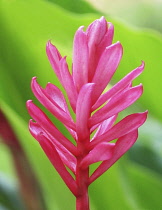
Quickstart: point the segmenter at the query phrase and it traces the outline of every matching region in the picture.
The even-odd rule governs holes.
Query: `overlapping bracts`
[[[72,144],[56,127],[50,120],[31,100],[27,102],[28,111],[35,122],[31,120],[29,124],[30,131],[34,138],[38,141],[51,162],[74,195],[77,196],[78,192],[78,187],[76,179],[68,172],[67,167],[71,170],[75,177],[77,170],[84,170],[94,163],[101,161],[99,167],[88,177],[88,185],[94,181],[116,162],[135,142],[138,136],[138,129],[145,121],[147,116],[147,112],[131,114],[117,123],[115,123],[119,113],[135,102],[143,94],[143,88],[141,84],[132,88],[132,81],[141,74],[144,68],[144,62],[137,68],[132,71],[107,91],[104,90],[110,82],[120,62],[123,53],[122,46],[119,42],[112,44],[114,29],[113,25],[107,22],[103,16],[89,25],[85,32],[81,26],[77,31],[74,38],[73,51],[73,60],[72,71],[69,71],[66,61],[66,57],[62,57],[56,47],[50,42],[47,43],[46,51],[54,72],[57,76],[65,90],[71,107],[75,114],[75,120],[73,120],[64,96],[60,90],[55,85],[48,83],[46,88],[42,88],[37,82],[36,78],[33,78],[31,86],[34,94],[41,104],[55,116],[59,120],[63,123],[76,142],[76,145]],[[115,144],[110,141],[117,139]]]

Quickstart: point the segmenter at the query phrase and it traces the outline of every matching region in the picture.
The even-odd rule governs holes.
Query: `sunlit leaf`
[[[56,0],[47,0],[50,2],[58,5],[72,12],[77,13],[96,13],[98,12],[97,9],[93,8],[94,7],[87,2],[88,1],[80,0],[68,0],[64,1]]]

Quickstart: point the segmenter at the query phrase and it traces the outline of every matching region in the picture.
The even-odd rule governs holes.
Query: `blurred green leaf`
[[[47,1],[21,1],[23,0],[11,1],[4,0],[0,2],[0,25],[1,29],[0,38],[0,43],[1,47],[0,54],[0,69],[1,73],[0,80],[0,98],[2,98],[1,105],[17,134],[27,154],[41,184],[45,199],[49,210],[74,209],[75,204],[75,200],[48,160],[36,141],[30,135],[28,131],[26,122],[29,118],[25,106],[26,99],[34,99],[33,95],[30,89],[30,81],[33,76],[38,76],[38,80],[43,86],[49,81],[57,85],[62,89],[48,62],[45,52],[45,44],[50,38],[59,49],[63,55],[68,55],[69,63],[72,56],[72,42],[73,36],[77,28],[81,25],[87,25],[95,19],[100,17],[98,14],[77,14],[71,13]],[[119,21],[113,19],[107,18],[107,20],[115,24],[115,40],[120,40],[124,48],[124,55],[118,71],[115,75],[115,80],[118,80],[131,70],[139,66],[142,59],[146,62],[146,68],[144,72],[136,81],[136,83],[143,82],[145,91],[140,102],[144,108],[149,109],[151,114],[160,120],[162,119],[161,102],[161,92],[162,86],[161,79],[161,71],[162,61],[161,57],[162,51],[162,40],[161,35],[151,31],[141,31],[126,25]],[[119,171],[116,166],[93,184],[90,189],[92,204],[96,210],[107,208],[113,209],[120,209],[121,205],[125,209],[140,209],[145,206],[142,201],[138,198],[138,178],[140,183],[144,181],[144,187],[140,196],[145,196],[145,200],[150,198],[151,194],[147,192],[149,186],[158,197],[161,185],[157,188],[158,181],[142,170],[138,167],[131,169],[128,165],[128,171],[122,173],[126,176],[128,172],[131,177],[128,185],[127,180],[121,179]],[[160,204],[157,201],[156,207]],[[145,176],[148,183],[145,182]],[[116,200],[117,195],[118,203]]]
[[[1,144],[1,137],[0,140],[0,171],[4,171],[2,172],[8,175],[10,179],[14,179],[15,177],[15,173],[13,164],[11,155],[9,150],[6,145],[5,146],[2,142]]]
[[[162,32],[162,27],[161,23],[162,17],[162,3],[159,1],[142,1],[139,2],[126,8],[124,8],[120,10],[120,14],[115,14],[117,15],[126,21],[138,27],[149,28],[154,29],[158,31]]]
[[[134,209],[141,209],[139,204],[136,201],[133,196],[128,190],[125,185],[123,188],[123,181],[124,181],[121,177],[120,168],[118,163],[117,163],[112,167],[103,175],[94,182],[90,187],[90,193],[92,200],[96,206],[96,210],[100,210],[100,209],[104,210],[111,209],[113,210],[122,208],[123,209],[127,210]],[[128,198],[129,195],[129,200]]]
[[[150,1],[142,0],[138,1],[132,0],[131,1],[125,0],[121,1],[117,0],[112,1],[110,0],[102,0],[102,2],[93,0],[86,0],[92,3],[95,8],[100,10],[100,14],[101,13],[107,14],[113,17],[117,17],[119,19],[123,20],[123,21],[139,28],[147,28],[154,29],[158,31],[162,32],[162,26],[161,22],[162,18],[162,2],[158,0],[148,0]]]
[[[65,9],[75,13],[81,13],[79,14],[88,13],[99,13],[96,9],[92,7],[93,6],[88,3],[88,2],[81,0],[65,0],[67,1],[61,0],[48,0],[48,1],[58,5],[64,8]]]
[[[162,184],[161,179],[162,181],[162,176],[147,169],[136,164],[133,164],[133,162],[123,158],[117,162],[113,167],[100,178],[94,182],[90,188],[90,193],[92,200],[96,206],[96,210],[103,209],[103,210],[112,209],[112,210],[119,209],[131,210],[144,209],[159,209],[161,205],[161,196]]]
[[[129,152],[128,152],[130,159],[146,167],[151,169],[157,173],[162,174],[162,140],[161,142],[162,136],[162,125],[158,120],[154,120],[156,119],[150,117],[140,130],[140,139],[142,140],[137,141],[137,142]],[[150,128],[152,129],[147,129]]]
[[[125,172],[123,175],[124,178],[127,183],[132,189],[134,196],[134,198],[141,207],[140,209],[160,209],[161,207],[161,202],[162,182],[162,176],[159,176],[146,168],[140,167],[137,165],[135,165],[130,162],[130,163],[125,164]]]
[[[0,209],[18,210],[23,210],[25,209],[22,202],[21,201],[20,195],[19,195],[17,187],[9,178],[10,177],[6,177],[4,174],[0,173]],[[1,206],[2,204],[2,208]]]

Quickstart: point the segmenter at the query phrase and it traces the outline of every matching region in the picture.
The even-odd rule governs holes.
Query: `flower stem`
[[[84,144],[86,142],[79,142],[78,145],[79,150],[81,151],[81,155],[77,157],[77,162],[76,177],[76,181],[78,188],[78,196],[76,196],[76,210],[89,210],[89,200],[88,191],[89,173],[89,167],[88,167],[85,169],[81,169],[80,167],[80,163],[82,160],[87,154],[86,150],[85,152]]]

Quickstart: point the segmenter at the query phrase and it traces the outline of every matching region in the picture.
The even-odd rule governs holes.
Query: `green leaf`
[[[90,193],[92,200],[96,206],[96,210],[102,209],[104,210],[111,209],[115,210],[116,209],[123,209],[128,210],[133,209],[131,210],[142,209],[159,209],[161,205],[161,198],[162,184],[161,179],[162,181],[162,176],[155,173],[130,161],[125,158],[123,158],[111,168],[103,175],[90,186]]]
[[[8,149],[6,145],[4,145],[1,141],[1,137],[0,139],[0,160],[2,160],[4,161],[1,161],[0,168],[0,172],[2,172],[6,174],[7,174],[7,175],[11,180],[15,178],[15,173],[14,168],[12,164],[13,164],[12,160],[12,156],[10,155],[10,151]]]
[[[40,182],[49,210],[58,209],[75,209],[75,200],[48,160],[36,141],[30,135],[27,128],[27,119],[29,119],[25,106],[26,99],[34,99],[30,88],[30,81],[33,76],[38,76],[38,80],[43,86],[49,81],[61,87],[50,66],[45,53],[45,44],[50,38],[59,49],[63,55],[68,55],[68,60],[71,64],[72,51],[71,53],[73,36],[77,28],[81,25],[86,26],[100,16],[93,14],[79,15],[68,12],[47,1],[10,1],[4,0],[0,2],[0,28],[1,26],[0,41],[1,48],[0,55],[0,69],[1,73],[0,82],[0,96],[3,101],[1,105],[19,138],[27,154]],[[144,94],[139,102],[144,108],[149,109],[150,113],[160,120],[162,119],[161,102],[161,92],[162,86],[161,79],[161,71],[162,61],[161,57],[162,51],[162,40],[161,35],[151,31],[141,31],[126,25],[119,21],[113,19],[107,18],[107,20],[115,24],[115,40],[120,40],[124,47],[124,56],[119,68],[115,76],[115,80],[121,78],[132,69],[140,65],[141,60],[146,61],[146,68],[144,72],[136,81],[136,83],[143,82],[145,91]],[[128,171],[131,177],[129,187],[132,183],[132,188],[127,191],[127,187],[120,185],[124,182],[120,177],[119,170],[114,167],[91,186],[90,192],[92,203],[96,209],[103,209],[107,207],[118,209],[122,206],[126,209],[139,209],[144,206],[143,202],[138,197],[138,190],[136,189],[139,179],[144,180],[147,176],[147,172],[140,172],[139,168]],[[157,193],[156,188],[158,181],[152,181],[148,186],[152,189],[155,194],[159,196],[159,188]],[[150,199],[146,182],[141,197],[146,192],[145,200]],[[134,193],[128,193],[135,189],[136,200],[134,201]],[[138,179],[134,183],[133,180],[136,175]],[[150,174],[148,179],[148,183],[151,179]],[[126,197],[131,197],[130,202]],[[156,207],[160,204],[157,201]],[[117,196],[118,202],[116,200]]]
[[[96,206],[96,210],[100,210],[100,209],[104,210],[111,209],[113,210],[122,208],[123,209],[127,210],[134,209],[140,209],[140,207],[136,201],[135,201],[133,196],[132,196],[129,191],[129,200],[127,195],[128,191],[128,190],[125,185],[123,188],[123,180],[121,177],[120,168],[118,163],[117,163],[112,167],[103,175],[94,182],[90,187],[90,193],[92,200]]]
[[[20,209],[24,210],[25,209],[22,202],[19,194],[18,191],[16,184],[9,179],[9,177],[6,177],[5,174],[0,173],[0,209],[5,209],[16,210]],[[2,204],[2,208],[1,206]]]
[[[154,120],[156,119],[150,117],[140,130],[140,138],[137,142],[129,152],[128,154],[129,154],[130,159],[152,170],[161,175],[162,173],[162,151],[161,153],[162,143],[161,139],[162,135],[162,125],[158,120]],[[150,129],[147,128],[152,128]]]
[[[96,9],[92,7],[93,6],[88,3],[88,2],[81,0],[65,0],[67,1],[59,0],[48,0],[48,1],[60,6],[67,10],[68,10],[75,13],[82,13],[80,14],[87,13],[99,13]]]
[[[132,2],[133,4],[126,8],[124,8],[120,9],[119,13],[117,15],[117,11],[118,10],[114,11],[116,16],[120,17],[129,23],[130,23],[138,27],[149,28],[154,29],[158,31],[162,32],[162,27],[161,22],[162,18],[161,14],[162,8],[162,3],[160,2],[147,1],[143,2],[141,1],[137,3]],[[122,8],[119,6],[118,6],[118,7]],[[130,12],[127,12],[128,11]]]
[[[134,196],[134,198],[138,203],[141,207],[140,209],[159,209],[161,205],[161,200],[162,184],[161,179],[162,181],[162,176],[159,176],[151,171],[143,167],[139,167],[138,165],[135,165],[130,162],[126,165],[125,163],[125,174],[123,174],[127,183],[132,189]]]

